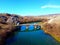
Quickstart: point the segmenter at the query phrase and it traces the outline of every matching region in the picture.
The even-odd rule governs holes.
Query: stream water
[[[40,31],[27,32],[20,32],[20,31],[15,34],[16,35],[8,39],[7,40],[6,42],[8,43],[5,45],[60,45],[60,43],[57,42],[54,38],[47,34],[45,34],[43,30],[38,30]],[[21,26],[21,29],[22,31],[25,30],[26,26]],[[30,25],[29,30],[31,30],[35,27],[31,26]]]

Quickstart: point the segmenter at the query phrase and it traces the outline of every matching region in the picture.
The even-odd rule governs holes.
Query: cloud
[[[41,6],[41,8],[60,8],[60,5],[43,5],[45,6]]]

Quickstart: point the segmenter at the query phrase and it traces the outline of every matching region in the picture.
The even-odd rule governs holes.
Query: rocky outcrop
[[[0,45],[4,45],[5,40],[14,32],[17,30],[17,26],[14,25],[21,25],[20,24],[20,21],[18,20],[19,18],[19,17],[15,15],[7,14],[0,14]],[[19,24],[18,24],[18,23],[19,23]]]

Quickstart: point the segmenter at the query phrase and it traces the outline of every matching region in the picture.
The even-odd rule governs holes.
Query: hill
[[[19,26],[20,24],[34,22],[42,22],[43,23],[43,27],[41,28],[45,29],[43,30],[49,34],[52,33],[53,35],[59,37],[59,41],[60,39],[60,35],[59,31],[60,29],[59,28],[60,24],[59,26],[60,22],[59,21],[60,19],[59,19],[60,18],[60,14],[52,14],[41,16],[21,16],[14,14],[10,14],[6,13],[2,14],[4,13],[0,14],[0,45],[3,45],[5,41],[13,32],[17,31],[17,27],[15,25]],[[54,20],[49,23],[48,22],[52,19],[54,19]],[[58,19],[57,16],[58,17],[59,17]],[[53,22],[54,22],[54,23],[53,24]],[[51,28],[51,26],[52,26],[52,27]],[[56,33],[56,31],[57,31],[57,32]],[[55,35],[55,34],[56,34],[57,35]],[[55,19],[55,18],[56,18],[56,19]]]

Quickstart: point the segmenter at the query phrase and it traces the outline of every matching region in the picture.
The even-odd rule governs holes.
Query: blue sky
[[[24,16],[28,16],[26,15],[30,16],[28,15],[33,16],[37,16],[47,14],[53,14],[60,13],[60,0],[0,0],[0,13],[5,13],[18,14]]]

